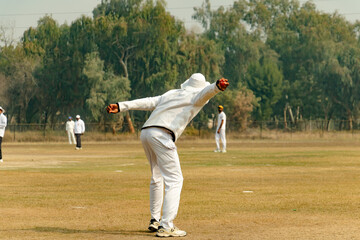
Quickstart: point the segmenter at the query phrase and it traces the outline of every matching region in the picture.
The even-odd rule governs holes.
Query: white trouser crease
[[[161,219],[161,225],[165,228],[170,228],[174,227],[173,223],[178,211],[180,200],[180,196],[183,183],[183,178],[181,170],[179,158],[175,144],[172,140],[172,136],[167,131],[160,128],[151,127],[142,130],[140,137],[144,148],[145,153],[149,161],[152,175],[150,185],[150,207],[151,217],[158,220]],[[163,216],[161,217],[161,206],[163,209]]]
[[[215,138],[217,150],[220,150],[220,139],[222,143],[222,149],[225,150],[226,150],[226,142],[225,129],[220,129],[220,133],[217,133],[216,131]]]

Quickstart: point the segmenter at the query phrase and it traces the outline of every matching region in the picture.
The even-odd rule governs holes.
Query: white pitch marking
[[[136,164],[133,163],[127,163],[119,165],[120,166],[131,166]]]

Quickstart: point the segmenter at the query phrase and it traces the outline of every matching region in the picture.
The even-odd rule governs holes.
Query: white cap
[[[5,110],[0,106],[0,111],[1,109],[4,114]]]
[[[76,115],[77,120],[79,117],[80,119],[80,115]]]
[[[209,85],[210,83],[206,81],[206,80],[203,74],[199,73],[194,73],[194,74],[182,84],[181,85],[181,89],[188,90],[192,90],[201,89]]]

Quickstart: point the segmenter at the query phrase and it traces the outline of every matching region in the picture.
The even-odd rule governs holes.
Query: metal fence
[[[298,120],[297,122],[271,121],[254,121],[249,124],[249,128],[260,128],[274,130],[297,131],[303,132],[320,131],[347,131],[360,130],[360,121],[337,120],[332,120],[328,121],[322,120]]]
[[[59,123],[55,124],[8,124],[6,128],[5,135],[5,140],[10,141],[27,141],[31,142],[44,141],[62,141],[67,138],[67,134],[66,130],[65,123]],[[128,134],[128,129],[127,124],[120,124],[122,125],[113,124],[87,123],[86,122],[86,127],[85,136],[89,139],[96,141],[103,141],[110,140],[114,139],[116,135],[131,135],[127,138],[137,138],[139,133],[140,128],[134,123],[135,130],[135,134]]]
[[[333,120],[329,121],[321,120],[302,120],[294,123],[290,122],[276,121],[254,121],[246,123],[246,128],[242,127],[245,124],[228,119],[227,124],[227,133],[228,137],[255,138],[276,138],[281,134],[287,134],[306,133],[323,135],[327,133],[341,132],[354,135],[360,131],[360,121],[355,121],[351,122],[343,120]],[[65,123],[59,123],[55,124],[8,124],[4,141],[36,142],[43,141],[67,141],[67,135],[65,129]],[[129,129],[128,125],[124,123],[120,124],[112,123],[86,123],[86,127],[85,138],[91,141],[108,141],[119,140],[138,139],[143,122],[134,122],[135,133],[129,135]],[[214,134],[215,130],[215,123],[211,121],[205,124],[191,122],[182,135],[188,137],[207,138]]]

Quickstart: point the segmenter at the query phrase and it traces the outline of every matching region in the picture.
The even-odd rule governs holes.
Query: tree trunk
[[[131,133],[135,133],[135,129],[134,129],[130,115],[128,111],[127,110],[125,118],[127,123],[129,127],[129,132]],[[123,58],[119,57],[119,61],[121,65],[123,68],[124,72],[124,76],[128,79],[128,71],[126,62],[124,62]],[[125,55],[123,52],[122,57],[126,56]]]
[[[248,121],[248,117],[246,116],[244,116],[241,121],[241,130],[246,130],[247,129]]]
[[[290,117],[292,123],[294,124],[295,122],[291,107],[289,106],[288,105],[288,109]]]
[[[301,107],[297,106],[296,113],[295,123],[299,123],[298,122],[300,118],[300,108]]]
[[[131,133],[135,133],[135,130],[133,125],[132,122],[129,112],[127,110],[126,115],[125,117],[129,127],[129,132]]]
[[[347,111],[349,126],[349,130],[352,131],[353,129],[353,120],[352,115],[350,110]]]

